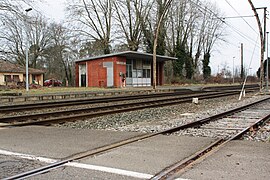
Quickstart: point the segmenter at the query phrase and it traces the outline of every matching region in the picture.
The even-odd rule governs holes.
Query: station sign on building
[[[153,82],[153,67],[152,69],[153,56],[152,54],[136,52],[134,51],[126,51],[124,52],[116,53],[82,59],[75,61],[76,67],[76,86],[79,87],[122,87],[124,83],[128,87],[137,87],[152,86]],[[157,85],[164,85],[164,67],[165,61],[176,60],[176,58],[169,57],[165,56],[161,56],[157,55],[157,62],[156,71],[157,81]]]

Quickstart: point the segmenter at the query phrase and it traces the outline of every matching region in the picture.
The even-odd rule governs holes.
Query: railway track
[[[198,162],[202,160],[213,153],[217,151],[228,143],[233,140],[239,139],[246,133],[251,129],[256,129],[262,124],[270,119],[270,98],[260,101],[260,103],[251,104],[247,106],[240,109],[236,109],[232,111],[228,114],[221,114],[217,116],[202,120],[196,125],[177,132],[175,133],[183,135],[200,136],[216,138],[217,140],[209,146],[184,160],[178,162],[164,169],[151,178],[152,180],[167,179],[174,179],[179,176]]]
[[[104,153],[109,150],[142,140],[147,139],[154,136],[171,134],[184,129],[198,127],[202,127],[214,121],[219,122],[228,117],[243,117],[242,114],[246,115],[245,111],[246,112],[252,111],[252,107],[256,110],[260,106],[264,106],[265,103],[270,104],[270,98],[268,98],[240,107],[239,107],[226,112],[190,123],[173,128],[163,131],[151,134],[147,134],[138,136],[120,141],[116,143],[105,145],[101,147],[87,151],[78,153],[71,156],[65,158],[55,163],[50,164],[46,166],[16,175],[11,177],[5,178],[5,180],[16,179],[20,179],[32,177],[51,170],[57,168],[61,167],[67,163],[87,157],[90,157],[100,153]],[[222,138],[220,138],[206,148],[183,160],[166,168],[159,173],[152,177],[152,179],[172,179],[178,176],[180,171],[182,172],[198,161],[210,155],[214,152],[218,150],[232,140],[240,138],[241,136],[252,128],[256,127],[260,124],[264,122],[269,120],[270,116],[270,110],[266,108],[263,111],[263,113],[258,113],[256,117],[251,118],[252,122],[246,123],[245,127],[243,125],[241,130],[239,129],[234,133],[229,136],[225,136]]]
[[[217,92],[203,93],[194,95],[184,96],[180,96],[163,99],[155,100],[149,100],[142,102],[136,102],[122,103],[115,105],[102,106],[87,108],[81,108],[69,110],[65,110],[50,112],[39,113],[33,114],[29,114],[14,116],[8,116],[0,118],[0,123],[8,123],[10,124],[0,125],[0,127],[15,126],[39,125],[49,125],[53,124],[79,120],[83,118],[91,118],[104,115],[124,112],[138,110],[147,108],[151,108],[172,105],[182,103],[191,102],[194,97],[201,99],[215,98],[234,95],[240,93],[236,91],[230,92]]]
[[[0,113],[16,112],[23,111],[30,111],[34,109],[36,110],[39,109],[52,108],[68,106],[74,106],[90,104],[106,103],[111,102],[115,102],[131,100],[146,99],[156,98],[169,97],[185,95],[185,96],[189,95],[196,94],[206,93],[210,91],[214,92],[219,91],[237,91],[241,89],[241,86],[219,86],[217,87],[207,87],[203,89],[206,91],[192,91],[188,89],[186,89],[176,90],[175,92],[167,93],[143,94],[145,95],[129,95],[108,97],[96,98],[77,99],[61,100],[57,101],[39,102],[32,103],[16,104],[0,106]],[[258,85],[247,85],[246,90],[258,90]]]
[[[94,104],[103,103],[114,102],[131,100],[146,99],[156,98],[165,97],[179,96],[183,95],[187,95],[203,93],[202,91],[197,92],[186,90],[183,91],[170,93],[146,94],[147,95],[140,95],[120,96],[106,97],[98,98],[76,99],[65,100],[49,102],[42,102],[27,104],[16,104],[10,105],[0,106],[0,113],[5,113],[17,111],[17,112],[22,111],[24,111],[36,109],[53,108],[67,106],[73,106],[89,104]]]
[[[203,90],[206,91],[222,91],[226,90],[224,91],[229,90],[238,90],[242,89],[242,85],[235,85],[231,86],[214,86],[204,87]],[[245,89],[259,89],[259,85],[257,84],[247,84],[249,85],[245,85]]]

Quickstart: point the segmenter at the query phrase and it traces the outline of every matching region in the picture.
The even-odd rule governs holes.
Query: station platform
[[[69,164],[53,171],[37,176],[31,179],[148,179],[161,170],[174,162],[181,160],[191,155],[212,143],[215,139],[210,138],[160,135],[152,138],[126,145],[92,157],[88,157],[78,161],[69,163]],[[31,126],[33,127],[9,128],[4,128],[0,129],[0,162],[0,179],[30,169],[29,164],[34,168],[56,161],[76,153],[92,149],[138,135],[136,132],[122,132],[64,128]],[[243,141],[234,141],[214,154],[179,177],[179,179],[269,179],[270,173],[268,168],[270,165],[270,143],[262,143]],[[2,171],[3,167],[7,163],[12,171]]]

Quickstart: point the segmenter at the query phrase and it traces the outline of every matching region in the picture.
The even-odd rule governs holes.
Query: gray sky
[[[233,68],[233,58],[234,60],[234,68],[240,68],[240,44],[243,43],[244,45],[244,63],[246,68],[248,68],[251,60],[250,73],[255,74],[260,65],[260,40],[258,36],[259,32],[257,24],[255,17],[244,18],[246,22],[241,18],[230,18],[226,19],[225,31],[227,35],[226,38],[227,43],[223,43],[215,46],[214,51],[213,51],[210,64],[212,69],[212,74],[215,74],[222,69],[225,65],[232,70]],[[247,0],[227,0],[231,5],[231,6],[224,0],[208,0],[214,2],[225,15],[227,17],[233,17],[241,15],[242,16],[246,16],[253,15],[253,12]],[[48,17],[53,20],[60,21],[64,18],[64,4],[67,0],[43,0],[40,10],[44,11],[44,15]],[[267,7],[270,12],[270,0],[252,0],[256,8],[257,7]],[[259,16],[262,22],[263,14],[263,10],[258,10]],[[267,25],[267,31],[270,31],[270,22],[268,18]]]
[[[215,49],[219,51],[214,52],[211,63],[211,66],[215,74],[226,62],[232,70],[233,62],[233,57],[235,57],[235,61],[234,63],[235,67],[240,68],[240,44],[243,43],[244,45],[244,65],[248,68],[251,60],[250,71],[252,74],[256,72],[260,65],[260,46],[259,31],[257,23],[255,17],[251,17],[245,18],[246,22],[241,18],[232,18],[224,19],[229,26],[226,25],[226,31],[228,35],[226,39],[229,43],[224,43],[220,46],[216,46]],[[238,13],[243,16],[253,15],[253,12],[247,0],[227,0],[231,5],[231,6],[224,0],[210,0],[216,2],[219,8],[224,12],[226,17],[230,17],[239,16]],[[267,7],[268,11],[270,11],[270,0],[252,0],[255,7]],[[262,22],[263,14],[263,10],[258,10],[259,16]],[[267,31],[270,31],[270,22],[268,19],[267,24]],[[239,33],[235,32],[238,31]],[[266,53],[265,58],[266,60]]]

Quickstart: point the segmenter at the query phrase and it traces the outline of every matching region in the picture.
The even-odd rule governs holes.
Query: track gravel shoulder
[[[77,129],[99,129],[113,131],[136,132],[149,133],[162,131],[168,129],[211,116],[241,106],[263,99],[270,96],[264,96],[253,94],[248,94],[248,96],[239,101],[237,96],[232,96],[213,99],[199,100],[199,104],[187,103],[157,108],[152,108],[135,111],[131,112],[127,112],[88,119],[87,118],[82,121],[71,122],[55,126],[62,127],[67,127]],[[260,141],[268,141],[269,137],[269,128],[268,130],[262,132],[257,136],[253,138],[247,138],[245,139]]]

